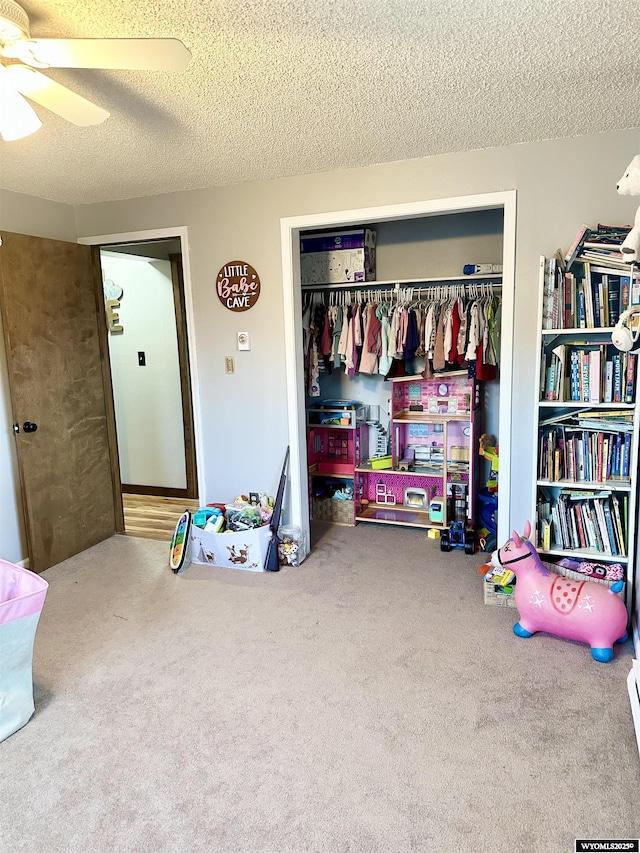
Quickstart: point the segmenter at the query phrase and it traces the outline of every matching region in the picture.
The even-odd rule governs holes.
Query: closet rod
[[[348,289],[374,287],[385,287],[434,286],[450,284],[491,284],[495,287],[500,286],[502,281],[502,273],[482,275],[480,274],[456,276],[434,277],[421,279],[417,278],[401,280],[397,279],[362,282],[351,282],[307,284],[301,284],[301,290],[315,290]]]

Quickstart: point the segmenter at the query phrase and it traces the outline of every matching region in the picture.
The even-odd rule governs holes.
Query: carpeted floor
[[[444,554],[421,531],[361,524],[356,528],[321,528],[314,553],[299,567],[266,574],[196,566],[176,577],[167,569],[168,544],[119,535],[44,573],[50,587],[37,635],[33,666],[37,712],[29,724],[0,745],[0,847],[7,853],[126,851],[158,853],[402,853],[406,851],[571,853],[575,838],[640,837],[640,766],[625,681],[631,665],[631,644],[619,647],[611,665],[593,663],[586,646],[540,635],[524,641],[511,633],[516,610],[484,606],[478,568],[483,555]]]

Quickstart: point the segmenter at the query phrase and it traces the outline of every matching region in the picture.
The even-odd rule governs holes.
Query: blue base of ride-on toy
[[[521,626],[519,622],[513,625],[513,632],[518,636],[524,638],[530,638],[534,634],[528,631]]]
[[[614,655],[613,650],[608,648],[594,649],[592,647],[591,651],[593,659],[597,661],[606,663],[611,661]],[[627,642],[628,636],[628,631],[624,635],[615,641],[616,644]]]
[[[605,663],[610,662],[613,658],[613,649],[609,648],[592,648],[591,650],[592,658],[596,661]]]

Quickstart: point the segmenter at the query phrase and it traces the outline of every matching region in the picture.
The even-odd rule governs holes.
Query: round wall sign
[[[216,283],[216,291],[221,302],[230,310],[240,312],[250,309],[258,300],[260,293],[260,279],[255,269],[244,261],[232,261],[225,264],[218,273]]]

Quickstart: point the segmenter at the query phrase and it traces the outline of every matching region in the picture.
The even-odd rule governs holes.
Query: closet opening
[[[479,436],[489,436],[484,444],[500,446],[498,539],[509,530],[511,373],[515,237],[515,192],[510,192],[282,220],[282,232],[291,460],[290,519],[302,527],[310,541],[310,517],[346,524],[385,523],[444,530],[452,521],[465,519],[480,527],[480,493],[491,473],[486,459],[479,455]],[[437,317],[447,311],[455,315],[457,337],[460,321],[471,321],[481,333],[479,361],[476,342],[460,356],[457,364],[449,359],[451,348],[441,365],[442,345],[435,356],[422,339],[407,359],[370,358],[368,351],[353,349],[354,360],[336,357],[341,323],[348,318],[353,327],[357,315],[361,335],[368,320],[389,327],[388,319],[410,316],[422,333],[430,310]],[[306,284],[301,281],[300,246],[307,233],[362,226],[376,233],[376,272],[374,281]],[[463,266],[488,262],[502,267],[501,273],[464,276]],[[316,360],[311,342],[321,322],[325,337]],[[336,337],[329,348],[328,333]]]

